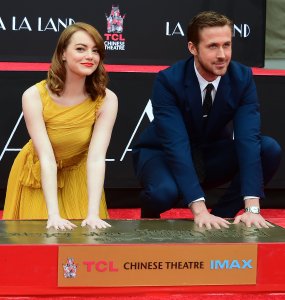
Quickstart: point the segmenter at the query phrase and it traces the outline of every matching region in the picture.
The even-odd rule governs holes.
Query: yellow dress
[[[46,126],[48,135],[52,145],[58,168],[57,176],[58,184],[58,203],[61,217],[69,219],[84,219],[87,215],[88,205],[86,163],[88,149],[98,109],[104,100],[101,97],[94,101],[89,98],[80,104],[68,107],[57,104],[51,99],[46,88],[46,79],[36,84],[40,94],[43,107],[43,116]],[[17,156],[13,164],[8,181],[6,196],[3,215],[3,219],[47,219],[47,211],[46,204],[41,186],[41,179],[40,164],[31,139],[23,148]],[[100,206],[100,217],[104,219],[108,218],[105,195],[103,190]]]

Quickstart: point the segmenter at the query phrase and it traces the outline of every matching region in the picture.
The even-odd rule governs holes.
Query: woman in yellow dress
[[[11,170],[8,183],[3,216],[4,219],[47,219],[47,228],[64,229],[71,229],[76,227],[69,219],[82,219],[82,226],[88,225],[94,228],[105,228],[111,226],[103,220],[109,218],[103,189],[105,173],[105,158],[117,112],[118,101],[116,95],[106,87],[108,79],[103,63],[104,55],[104,42],[101,36],[93,26],[85,23],[76,23],[67,27],[60,36],[52,60],[47,79],[40,82],[27,89],[23,94],[22,101],[23,111],[26,124],[31,140],[25,145],[16,158]]]

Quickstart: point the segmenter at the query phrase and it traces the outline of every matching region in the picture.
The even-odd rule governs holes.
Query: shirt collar
[[[214,81],[210,82],[209,82],[202,77],[199,73],[196,67],[195,62],[194,63],[194,67],[196,75],[197,76],[201,91],[202,92],[203,92],[208,84],[211,83],[213,84],[215,91],[217,91],[218,87],[221,77],[222,76],[218,76]]]

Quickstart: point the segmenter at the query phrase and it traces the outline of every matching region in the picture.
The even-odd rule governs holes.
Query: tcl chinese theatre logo
[[[117,51],[119,50],[124,51],[125,49],[125,39],[123,35],[124,24],[124,20],[126,15],[121,15],[121,13],[118,5],[112,5],[111,11],[109,15],[105,14],[107,23],[107,33],[104,34],[105,40],[104,45],[105,43],[105,48],[106,50]]]
[[[75,278],[77,275],[77,269],[78,265],[75,263],[73,258],[67,258],[67,260],[65,264],[63,264],[64,277],[67,278]]]

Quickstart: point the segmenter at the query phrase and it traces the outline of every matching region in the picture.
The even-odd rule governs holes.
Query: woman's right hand
[[[53,216],[49,216],[47,223],[47,224],[46,228],[48,229],[53,228],[57,230],[64,230],[68,229],[71,230],[76,227],[77,227],[76,225],[72,223],[68,220],[62,218],[58,215],[51,215]]]

